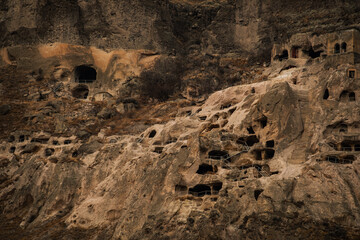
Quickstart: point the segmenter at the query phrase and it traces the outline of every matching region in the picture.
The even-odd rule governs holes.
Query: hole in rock
[[[222,187],[223,183],[221,182],[216,182],[212,184],[213,194],[218,194]]]
[[[72,140],[65,140],[64,143],[66,145],[73,143],[72,142]]]
[[[347,50],[347,46],[346,42],[343,42],[341,45],[341,49],[344,54]]]
[[[72,95],[74,98],[81,99],[87,99],[89,92],[89,90],[87,86],[85,85],[79,85],[75,87],[72,91]]]
[[[177,138],[172,137],[170,138],[166,141],[166,144],[169,144],[177,142]]]
[[[229,104],[225,104],[220,107],[221,110],[228,108],[229,108],[233,105],[230,103]]]
[[[353,70],[349,70],[348,77],[351,78],[355,78],[355,71]]]
[[[213,150],[208,153],[208,157],[211,159],[220,160],[229,158],[229,156],[228,152],[219,150]]]
[[[201,197],[202,197],[206,195],[211,195],[211,190],[210,186],[203,184],[199,184],[195,186],[194,187],[189,189],[188,193],[194,196]]]
[[[176,185],[175,188],[175,192],[187,192],[188,189],[187,186],[181,185]]]
[[[282,54],[278,57],[279,61],[282,61],[288,59],[289,55],[287,50],[283,50]]]
[[[308,55],[312,58],[316,58],[320,57],[320,56],[323,51],[319,50],[321,51],[314,51],[312,47],[309,51]]]
[[[200,165],[199,166],[199,167],[196,173],[199,174],[203,174],[201,175],[209,173],[214,173],[216,172],[213,166],[206,164],[202,164]]]
[[[341,163],[344,164],[351,164],[354,160],[355,162],[356,157],[355,159],[355,156],[351,155],[348,155],[343,158]]]
[[[55,151],[53,148],[48,148],[46,149],[45,150],[45,156],[48,157],[53,155]]]
[[[255,200],[257,201],[259,197],[264,190],[260,190],[262,189],[258,190],[255,190],[254,193]]]
[[[266,147],[271,148],[272,148],[276,145],[275,144],[274,140],[270,140],[266,142]]]
[[[53,143],[53,145],[59,145],[59,142],[56,140],[54,140]]]
[[[82,83],[91,83],[95,81],[97,77],[97,73],[95,69],[91,67],[82,65],[83,66],[80,66],[76,67],[75,72],[75,82]]]
[[[10,147],[9,151],[10,153],[14,153],[16,149],[16,147],[12,146],[14,147]]]
[[[255,134],[255,132],[252,127],[253,126],[251,126],[247,128],[248,133],[251,134]]]
[[[252,136],[245,137],[241,137],[237,140],[237,144],[241,144],[249,146],[252,146],[260,141],[259,140],[256,136],[257,135],[250,135]]]
[[[327,156],[326,160],[332,163],[339,163],[339,158],[335,156]]]
[[[352,151],[352,146],[348,143],[346,142],[342,142],[341,145],[341,151]]]
[[[155,131],[157,130],[152,130],[149,135],[149,138],[154,138],[157,132]]]
[[[300,48],[295,46],[291,48],[291,57],[294,58],[299,58],[299,50]]]
[[[78,151],[74,151],[72,154],[72,157],[76,158],[76,157],[80,156],[79,155]]]
[[[231,115],[235,112],[236,108],[233,108],[229,110],[229,114]]]
[[[207,116],[201,116],[198,118],[202,121],[205,121],[207,118]]]
[[[350,92],[349,95],[349,101],[356,101],[355,94],[354,92]]]
[[[360,151],[360,144],[355,144],[355,151]]]
[[[262,160],[262,151],[260,150],[255,150],[254,152],[254,156],[256,160]]]
[[[256,92],[254,87],[253,89],[252,87],[251,92],[252,93],[254,94]]]
[[[272,159],[274,157],[275,151],[276,150],[270,149],[266,149],[265,152],[265,159]]]
[[[267,125],[267,117],[263,116],[265,117],[262,117],[259,121],[262,128],[265,128]]]
[[[346,133],[348,130],[348,126],[345,124],[340,124],[339,128],[339,132],[341,132]]]
[[[340,53],[340,46],[337,42],[334,47],[334,53],[336,54]]]
[[[24,142],[25,140],[25,136],[24,135],[20,135],[19,138],[19,142]]]
[[[340,95],[340,101],[345,102],[347,99],[349,94],[348,91],[342,91]]]
[[[208,127],[207,131],[211,131],[213,129],[220,128],[219,124],[212,124]]]
[[[163,147],[155,147],[154,152],[160,154],[162,153],[163,149]]]
[[[329,90],[327,89],[326,88],[323,96],[323,99],[326,100],[329,98]]]

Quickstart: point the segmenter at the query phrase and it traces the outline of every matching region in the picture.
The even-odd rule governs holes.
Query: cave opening
[[[350,92],[349,95],[349,101],[356,101],[355,93],[354,92]]]
[[[314,51],[313,48],[310,48],[309,52],[308,53],[309,56],[314,59],[315,58],[321,57],[320,56],[323,51],[322,50],[318,51]]]
[[[337,42],[334,47],[334,53],[336,54],[340,53],[340,46]]]
[[[300,47],[298,47],[294,46],[293,48],[292,46],[291,53],[291,57],[294,58],[299,58],[299,51]]]
[[[97,77],[97,73],[95,69],[91,67],[83,65],[82,65],[75,68],[75,82],[82,83],[91,83],[95,81]]]
[[[346,53],[347,51],[347,46],[346,42],[343,42],[341,45],[341,49],[343,53]]]
[[[157,130],[152,130],[149,135],[149,138],[154,138],[155,137],[157,132],[155,131]]]
[[[188,193],[194,196],[201,197],[205,196],[206,195],[211,195],[211,190],[210,186],[203,184],[199,184],[193,187],[194,188],[189,188],[189,189]]]
[[[287,50],[283,50],[282,54],[278,56],[280,57],[279,58],[278,57],[279,61],[287,60],[289,56],[288,51]]]
[[[218,194],[221,189],[222,189],[223,183],[221,182],[216,182],[212,184],[213,194]]]
[[[85,85],[82,84],[77,86],[72,90],[72,95],[74,98],[83,99],[87,99],[89,92],[89,88]]]
[[[255,200],[257,201],[259,197],[264,190],[260,189],[259,190],[255,190],[254,193]]]
[[[199,167],[196,173],[199,174],[203,175],[208,173],[212,173],[216,172],[213,166],[206,164],[202,164],[200,165],[199,166]]]
[[[276,145],[275,144],[274,140],[270,140],[266,142],[266,147],[271,148],[272,148]]]
[[[340,101],[343,102],[347,100],[349,93],[349,92],[345,90],[341,92],[340,97]]]
[[[251,134],[255,134],[255,132],[252,126],[251,126],[247,128],[248,133]]]
[[[329,97],[329,90],[327,89],[325,89],[323,97],[324,100],[327,100]]]
[[[268,121],[266,116],[264,116],[259,120],[261,127],[261,128],[265,128],[267,125],[267,123]]]
[[[271,149],[266,149],[265,152],[265,159],[272,159],[273,158],[275,154],[275,150]]]
[[[208,157],[211,159],[217,160],[228,159],[229,157],[229,155],[227,151],[215,150],[213,150],[208,153]]]

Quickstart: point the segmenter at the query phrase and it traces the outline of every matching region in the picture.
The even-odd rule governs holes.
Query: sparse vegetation
[[[142,72],[140,76],[140,93],[144,96],[150,98],[156,99],[162,101],[166,100],[178,90],[181,88],[181,78],[184,67],[183,63],[179,59],[175,58],[160,58],[155,64],[153,69]]]

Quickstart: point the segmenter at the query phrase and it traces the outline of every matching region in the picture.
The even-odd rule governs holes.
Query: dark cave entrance
[[[82,65],[75,68],[75,82],[82,83],[91,83],[95,81],[97,77],[97,73],[95,69],[91,67]]]
[[[229,158],[229,156],[228,152],[224,151],[217,150],[213,150],[208,153],[208,157],[211,159],[220,160]]]
[[[74,98],[83,99],[87,99],[89,92],[89,90],[87,86],[85,85],[79,85],[72,90],[72,95]]]
[[[189,189],[189,194],[194,195],[192,196],[202,197],[206,195],[211,195],[211,190],[210,186],[203,184],[199,184],[194,187]]]

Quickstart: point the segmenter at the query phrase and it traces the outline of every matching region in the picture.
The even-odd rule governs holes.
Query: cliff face
[[[269,58],[269,53],[273,43],[285,40],[295,33],[304,32],[322,33],[341,28],[358,25],[360,3],[352,0],[342,1],[275,1],[244,0],[190,1],[114,1],[110,0],[102,1],[62,1],[42,0],[30,1],[20,0],[12,1],[2,0],[0,12],[0,40],[3,46],[60,42],[72,44],[90,45],[105,49],[123,48],[130,49],[145,49],[172,52],[174,48],[178,53],[223,53],[236,52],[240,53],[245,57],[257,57],[263,61]]]
[[[293,239],[360,239],[360,140],[359,117],[360,73],[359,56],[360,32],[355,27],[360,25],[360,1],[313,1],[227,0],[111,1],[0,0],[0,147],[0,239]]]

